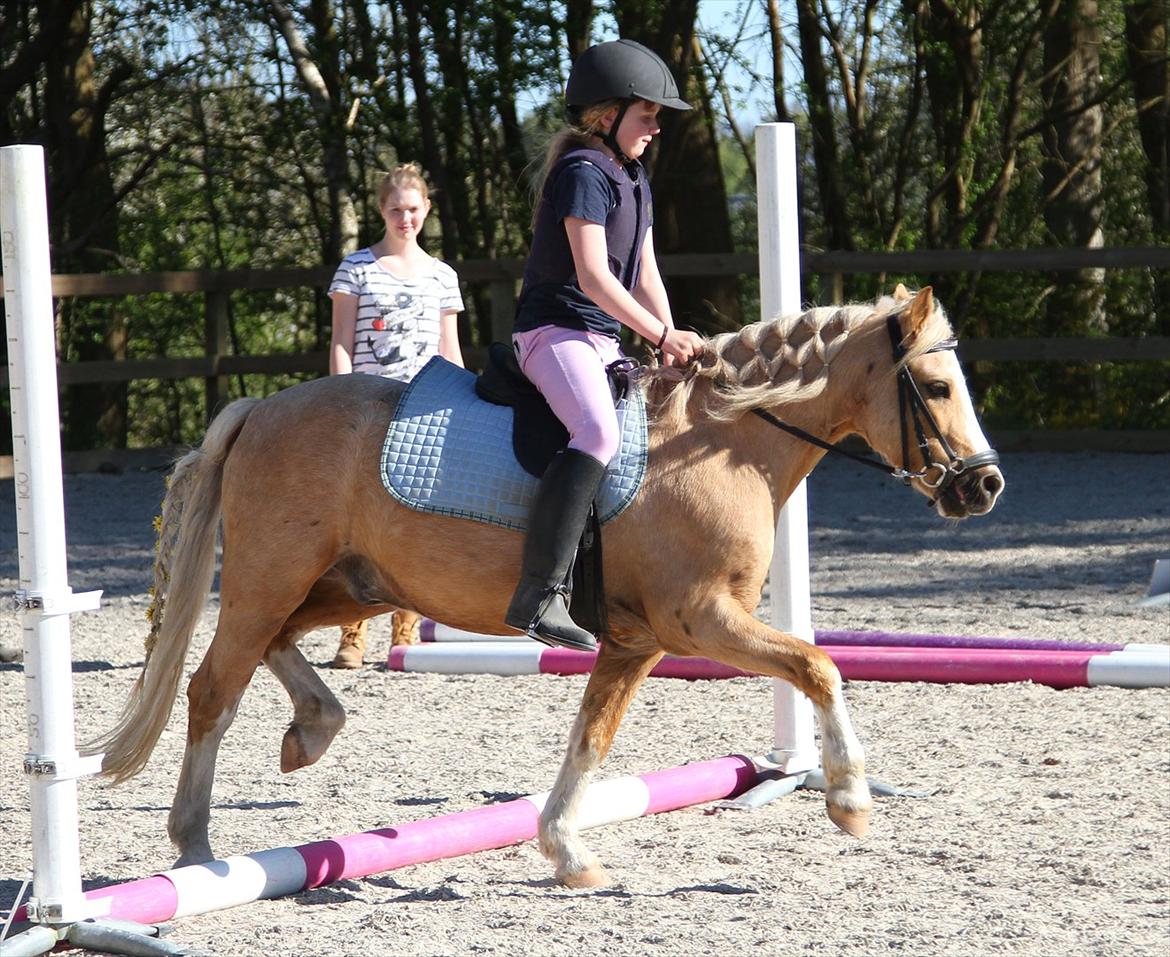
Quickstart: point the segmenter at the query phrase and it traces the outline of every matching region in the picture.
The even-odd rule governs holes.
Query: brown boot
[[[340,669],[356,669],[361,667],[366,646],[367,630],[367,622],[364,620],[354,623],[342,625],[338,650],[332,662],[332,667]]]
[[[421,619],[415,612],[399,609],[392,614],[392,646],[409,645],[417,644],[420,640],[419,632]]]

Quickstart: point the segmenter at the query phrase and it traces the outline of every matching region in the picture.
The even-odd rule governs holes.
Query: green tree
[[[1170,46],[1167,23],[1168,10],[1164,0],[1145,0],[1124,5],[1125,47],[1140,140],[1145,160],[1144,171],[1152,238],[1158,244],[1170,247]],[[1155,281],[1155,299],[1159,333],[1170,336],[1170,273],[1164,271]]]
[[[614,4],[614,15],[622,35],[640,41],[660,54],[673,71],[678,88],[695,108],[691,112],[662,111],[662,136],[648,162],[655,198],[654,240],[659,253],[692,252],[730,252],[734,248],[725,185],[722,177],[714,113],[701,65],[696,32],[697,0],[625,0]],[[676,277],[666,280],[676,321],[707,331],[743,324],[738,282],[733,278],[723,279]]]

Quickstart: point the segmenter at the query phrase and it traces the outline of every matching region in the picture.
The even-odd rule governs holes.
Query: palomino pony
[[[816,309],[715,336],[687,368],[655,367],[640,380],[652,414],[645,484],[629,508],[606,526],[604,573],[610,625],[573,726],[567,753],[540,821],[540,845],[563,883],[576,887],[604,885],[608,876],[578,836],[577,808],[637,689],[664,653],[707,656],[742,669],[786,679],[811,699],[821,724],[828,815],[843,831],[864,835],[871,806],[862,749],[847,716],[839,673],[825,651],[754,619],[772,552],[777,511],[825,452],[813,442],[831,443],[855,432],[896,467],[887,469],[930,498],[939,515],[957,519],[990,511],[1004,483],[978,423],[956,358],[949,323],[927,287],[913,297],[900,288],[895,296],[872,304]],[[307,631],[405,608],[469,631],[499,633],[520,562],[522,535],[495,526],[415,511],[396,503],[382,487],[378,468],[381,446],[402,387],[378,377],[351,375],[306,382],[263,400],[243,399],[228,406],[211,425],[202,445],[176,463],[164,502],[155,575],[155,606],[145,665],[118,724],[88,751],[105,751],[103,773],[122,781],[143,769],[175,702],[190,639],[214,577],[217,527],[222,523],[221,609],[213,641],[189,684],[188,740],[167,829],[183,864],[210,861],[209,809],[217,750],[256,667],[263,661],[288,691],[295,711],[281,748],[281,771],[293,771],[318,761],[344,723],[343,709],[296,647]]]

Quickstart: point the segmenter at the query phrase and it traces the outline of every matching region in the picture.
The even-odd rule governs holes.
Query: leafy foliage
[[[805,0],[777,7],[784,71],[771,61],[762,4],[741,0],[723,31],[695,28],[695,5],[681,0],[546,3],[529,0],[371,2],[318,0],[11,0],[0,17],[0,142],[42,142],[48,150],[55,270],[149,272],[331,265],[346,247],[375,240],[382,228],[372,193],[380,171],[401,160],[419,160],[431,178],[435,208],[425,242],[433,253],[454,260],[523,257],[530,237],[531,183],[548,138],[561,122],[560,99],[570,48],[591,21],[594,40],[616,25],[655,39],[692,73],[687,87],[703,114],[723,125],[716,158],[695,145],[685,162],[720,165],[730,227],[704,230],[742,252],[755,248],[754,174],[742,115],[774,115],[778,102],[797,124],[801,155],[802,236],[808,249],[826,249],[833,234],[855,249],[1028,248],[1060,243],[1047,222],[1056,197],[1045,183],[1045,133],[1054,117],[1044,93],[1045,51],[1056,16],[1090,7],[1068,0],[1044,7],[977,0],[872,0],[851,4]],[[1170,335],[1168,277],[1130,269],[1097,275],[1007,274],[807,277],[806,300],[866,299],[900,282],[935,285],[966,336],[1044,336],[1052,333],[1054,296],[1070,281],[1099,284],[1107,334]],[[1001,426],[1166,428],[1170,423],[1165,368],[1156,364],[1064,367],[1046,364],[977,366],[973,381],[991,423]],[[1153,245],[1165,240],[1147,195],[1152,160],[1141,140],[1125,36],[1126,8],[1164,9],[1164,0],[1098,0],[1099,79],[1091,108],[1101,110],[1103,134],[1090,157],[1101,169],[1100,227],[1106,246]],[[64,360],[196,356],[204,351],[203,302],[197,294],[61,301],[58,348]],[[92,389],[63,403],[69,441],[136,445],[197,441],[205,424],[202,381],[138,381],[121,390]],[[229,318],[231,350],[238,354],[321,351],[329,336],[328,302],[318,290],[234,293]],[[483,346],[491,337],[490,302],[483,287],[467,288],[466,344]],[[293,378],[251,376],[232,380],[232,394],[267,394]],[[698,213],[683,195],[668,199],[671,223]],[[756,283],[738,286],[742,316],[755,317]],[[825,72],[823,92],[806,80],[814,59]],[[694,235],[694,225],[682,221],[677,236]]]

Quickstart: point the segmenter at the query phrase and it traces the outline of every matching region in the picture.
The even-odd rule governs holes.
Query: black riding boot
[[[555,456],[541,480],[532,506],[523,554],[521,577],[505,617],[506,624],[544,643],[588,651],[597,649],[595,637],[574,623],[569,615],[564,590],[578,543],[586,523],[590,506],[607,468],[590,455],[568,448]]]

